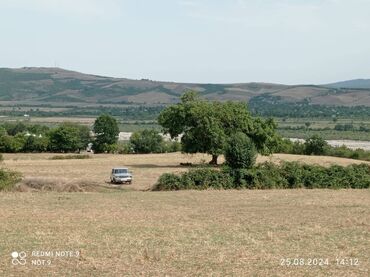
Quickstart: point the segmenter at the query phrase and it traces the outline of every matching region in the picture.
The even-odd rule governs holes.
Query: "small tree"
[[[315,135],[306,140],[305,144],[305,154],[308,155],[324,155],[328,146],[328,144],[322,137]]]
[[[232,135],[228,142],[228,144],[225,150],[225,157],[227,165],[234,169],[251,168],[255,164],[257,155],[257,151],[255,146],[251,139],[248,136],[241,132],[239,132],[233,135]]]
[[[98,117],[95,121],[93,128],[96,138],[93,144],[93,148],[96,153],[102,153],[107,151],[117,142],[119,133],[119,129],[118,124],[115,118],[107,114],[103,114]]]
[[[164,144],[162,136],[158,134],[158,132],[154,130],[146,130],[148,129],[141,131],[133,133],[130,139],[130,142],[132,146],[135,153],[158,153],[162,152]]]

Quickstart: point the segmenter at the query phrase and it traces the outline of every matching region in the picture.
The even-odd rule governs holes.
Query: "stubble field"
[[[65,182],[92,184],[105,189],[100,192],[87,189],[82,192],[0,192],[0,276],[368,276],[370,265],[370,190],[327,190],[207,191],[153,192],[146,191],[156,180],[161,173],[188,170],[178,164],[182,162],[200,163],[210,158],[202,155],[189,156],[176,153],[152,155],[97,155],[87,160],[50,160],[51,154],[27,154],[5,155],[3,166],[21,171],[26,179],[48,180],[52,183]],[[109,171],[112,166],[127,166],[133,170],[135,178],[134,185],[109,190]],[[288,155],[277,155],[273,157],[258,159],[287,160],[296,160],[327,165],[331,163],[348,164],[358,161],[325,157],[307,157]],[[26,252],[26,265],[12,265],[12,259],[10,255],[13,251]],[[55,254],[59,251],[73,251],[74,257],[37,257],[42,251]],[[289,258],[298,258],[306,264],[286,266]],[[320,259],[327,260],[324,265],[313,265]],[[36,265],[39,260],[46,260],[46,265]],[[347,265],[340,264],[343,258]]]

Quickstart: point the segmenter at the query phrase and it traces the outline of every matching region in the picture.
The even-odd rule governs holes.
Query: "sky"
[[[145,78],[164,81],[212,83],[266,82],[290,84],[321,84],[357,78],[370,78],[370,0],[154,0],[0,0],[0,67],[56,67],[99,75],[137,79]]]

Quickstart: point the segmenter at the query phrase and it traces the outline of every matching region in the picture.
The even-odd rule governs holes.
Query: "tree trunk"
[[[212,155],[212,160],[208,163],[212,165],[217,165],[217,163],[218,155]]]

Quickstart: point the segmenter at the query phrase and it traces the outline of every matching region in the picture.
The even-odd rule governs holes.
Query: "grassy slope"
[[[129,103],[144,104],[165,104],[177,102],[180,94],[186,89],[194,89],[199,91],[208,99],[248,101],[253,96],[264,94],[282,97],[282,101],[301,101],[306,98],[313,103],[332,105],[370,105],[370,90],[350,89],[339,89],[308,85],[288,86],[276,84],[256,83],[232,84],[188,84],[164,82],[158,82],[147,80],[135,80],[104,77],[63,70],[58,68],[32,68],[10,69],[0,68],[0,101],[20,101],[24,104],[41,103],[52,103],[80,105],[95,103],[125,104]]]
[[[195,191],[155,193],[149,192],[85,193],[0,193],[0,216],[2,220],[0,227],[0,276],[162,276],[166,274],[170,276],[229,276],[368,276],[370,265],[369,260],[370,192],[349,190],[332,191],[322,190],[293,190],[289,191]],[[10,266],[10,253],[15,250],[27,252],[30,257],[32,250],[69,250],[82,252],[79,258],[52,258],[51,266],[30,266],[31,256],[26,266]],[[325,267],[313,266],[280,267],[280,258],[328,258],[331,264]],[[360,259],[360,266],[336,266],[335,257],[352,257]]]

